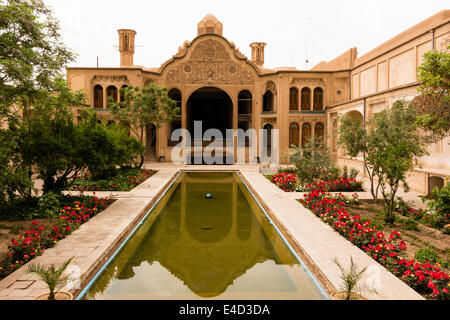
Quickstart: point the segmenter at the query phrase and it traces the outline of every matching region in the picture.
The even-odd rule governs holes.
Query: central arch
[[[191,94],[187,102],[187,128],[193,138],[194,132],[194,121],[202,121],[202,137],[206,130],[214,128],[220,130],[225,139],[225,135],[226,129],[233,129],[233,104],[229,95],[223,90],[216,87],[202,87]]]

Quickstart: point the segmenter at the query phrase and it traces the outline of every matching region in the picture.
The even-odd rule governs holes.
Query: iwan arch
[[[362,121],[367,120],[380,110],[391,105],[396,99],[403,98],[410,99],[416,95],[418,86],[415,70],[421,63],[425,52],[432,49],[445,50],[450,38],[449,10],[444,10],[416,25],[358,58],[356,48],[352,48],[332,61],[320,63],[310,70],[300,70],[288,67],[270,69],[264,68],[264,48],[266,44],[262,42],[251,42],[251,59],[246,58],[234,44],[223,37],[223,25],[210,13],[197,25],[197,37],[190,42],[185,41],[176,54],[158,68],[147,68],[133,65],[135,30],[119,29],[120,68],[67,68],[67,78],[73,90],[83,89],[88,94],[88,103],[106,117],[110,117],[106,104],[107,95],[120,100],[119,88],[126,85],[143,86],[150,82],[169,88],[169,95],[177,101],[182,110],[180,116],[171,123],[147,130],[147,147],[155,160],[164,157],[166,161],[171,161],[171,153],[176,142],[170,140],[171,133],[178,128],[192,130],[193,120],[203,120],[203,130],[210,128],[227,129],[274,128],[279,130],[279,154],[281,163],[288,163],[288,149],[291,144],[301,144],[311,137],[327,137],[326,142],[338,164],[362,168],[362,159],[349,159],[336,144],[334,119],[340,114],[350,112]],[[422,158],[422,167],[411,173],[413,191],[426,193],[432,185],[441,183],[440,179],[450,175],[450,141],[442,141],[430,147],[430,156]],[[246,147],[248,161],[249,151]]]

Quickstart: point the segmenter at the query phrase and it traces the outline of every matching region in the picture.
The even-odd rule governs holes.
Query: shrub
[[[438,263],[442,263],[442,261],[434,250],[427,248],[422,248],[418,250],[417,250],[414,257],[417,260],[422,263],[428,262],[434,264]]]
[[[430,226],[437,228],[442,228],[449,223],[450,211],[450,181],[447,181],[447,184],[439,190],[439,188],[435,187],[430,195],[430,199],[427,204],[430,210],[428,220],[430,222]],[[424,201],[427,199],[423,198],[421,199]]]
[[[363,250],[370,256],[402,280],[411,287],[421,293],[425,294],[434,299],[450,299],[448,285],[450,276],[441,270],[439,264],[423,263],[413,260],[408,261],[403,258],[406,254],[406,243],[400,239],[400,233],[394,230],[387,239],[385,234],[377,229],[370,220],[364,220],[359,216],[351,216],[345,207],[345,202],[338,197],[332,197],[323,190],[313,190],[309,193],[304,195],[304,199],[299,200],[304,206],[308,208],[323,221],[328,224],[344,237]]]
[[[272,182],[274,183],[283,190],[287,192],[292,192],[296,190],[297,178],[297,176],[293,173],[278,173],[273,176],[272,177]]]
[[[297,174],[299,179],[302,184],[310,183],[321,177],[323,173],[327,171],[332,167],[331,162],[329,155],[329,150],[319,148],[317,142],[312,141],[307,143],[303,146],[295,147],[290,149],[293,153],[290,157],[290,161],[295,164]]]
[[[108,198],[101,199],[93,197],[84,197],[83,201],[75,201],[73,205],[69,206],[63,206],[59,211],[56,222],[52,225],[42,225],[37,221],[33,221],[31,230],[24,231],[23,234],[11,240],[11,244],[8,248],[9,252],[7,265],[5,271],[13,271],[20,267],[37,256],[42,255],[45,250],[55,245],[57,241],[79,228],[79,226],[109,206],[114,201]]]

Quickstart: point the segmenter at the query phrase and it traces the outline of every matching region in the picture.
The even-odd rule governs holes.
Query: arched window
[[[266,146],[266,154],[267,156],[271,156],[272,135],[273,126],[272,124],[265,124],[263,128],[263,129],[267,130],[263,133],[263,146]]]
[[[437,187],[440,191],[444,185],[444,180],[442,177],[434,176],[429,176],[428,181],[428,195],[430,195],[435,187]]]
[[[266,91],[266,92],[263,97],[263,111],[273,111],[274,99],[273,93],[270,90]]]
[[[249,115],[247,114],[252,114],[252,97],[251,93],[248,90],[244,90],[238,93],[238,114],[244,114]]]
[[[291,123],[289,127],[289,147],[293,146],[291,145],[299,146],[299,125],[296,123]]]
[[[289,110],[298,110],[298,89],[295,87],[291,87],[290,90],[290,96],[289,94],[290,99],[289,106]]]
[[[350,116],[352,120],[358,120],[360,124],[363,124],[363,116],[359,111],[353,110],[349,112],[348,111],[348,116]]]
[[[94,88],[94,108],[103,108],[103,89],[101,85],[96,85]]]
[[[308,123],[304,123],[302,126],[302,142],[301,140],[302,146],[304,146],[308,143],[311,142],[311,125]]]
[[[114,86],[108,86],[107,89],[107,97],[112,97],[115,103],[116,102],[118,101],[118,95],[117,88]]]
[[[318,87],[314,89],[313,96],[313,110],[323,110],[323,89],[319,87]]]
[[[179,108],[179,112],[178,115],[181,115],[182,101],[182,96],[181,92],[177,89],[175,88],[171,88],[168,93],[168,97],[173,100],[176,101],[177,107]]]
[[[320,122],[319,122],[315,124],[314,129],[314,137],[315,141],[319,146],[323,147],[324,145],[324,125]]]
[[[128,87],[128,85],[122,85],[121,89],[120,90],[120,101],[123,101],[124,99],[124,89]]]
[[[311,110],[311,91],[309,88],[305,87],[301,89],[301,110],[306,111]]]

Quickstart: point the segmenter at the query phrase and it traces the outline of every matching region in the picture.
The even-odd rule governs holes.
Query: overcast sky
[[[208,13],[214,14],[223,25],[223,34],[229,41],[233,41],[244,55],[250,57],[250,43],[255,41],[268,43],[265,50],[265,68],[289,66],[305,69],[305,56],[309,60],[307,70],[321,61],[329,61],[352,47],[357,47],[360,56],[408,28],[416,24],[441,10],[450,8],[448,0],[340,0],[316,0],[310,1],[296,0],[192,0],[188,1],[174,0],[43,0],[53,9],[55,18],[59,18],[63,40],[78,56],[77,61],[69,66],[95,67],[98,55],[101,67],[119,67],[118,37],[117,30],[123,28],[136,29],[134,64],[149,67],[158,67],[178,51],[178,47],[186,40],[190,41],[197,36],[197,23]]]

